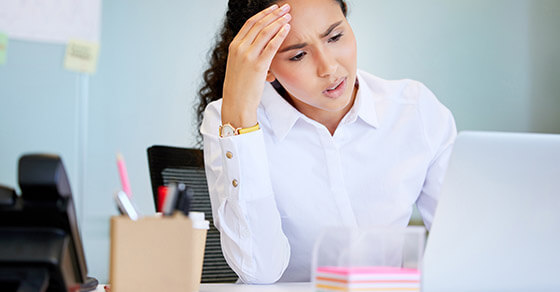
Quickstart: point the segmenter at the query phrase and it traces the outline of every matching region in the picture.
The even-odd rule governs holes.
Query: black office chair
[[[239,278],[236,274],[229,266],[225,260],[221,249],[220,238],[220,234],[213,223],[211,206],[204,166],[203,152],[199,149],[192,149],[155,145],[147,149],[151,181],[155,204],[157,205],[158,187],[166,185],[173,182],[180,182],[185,184],[193,189],[194,193],[193,199],[191,203],[191,210],[196,211],[204,212],[206,217],[210,222],[210,229],[208,230],[206,244],[201,283],[215,283],[234,282]]]

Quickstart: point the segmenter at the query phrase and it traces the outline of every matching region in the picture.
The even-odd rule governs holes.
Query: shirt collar
[[[268,118],[273,131],[275,135],[279,140],[283,140],[299,118],[305,118],[305,116],[296,109],[281,96],[277,92],[268,81],[265,85],[262,98],[261,103]],[[358,71],[357,76],[359,87],[353,106],[343,121],[351,122],[356,120],[356,117],[360,117],[364,122],[377,129],[379,126],[375,105],[375,96],[372,90],[364,79],[361,71]]]
[[[365,122],[375,128],[379,128],[379,123],[375,104],[376,98],[375,94],[370,86],[366,81],[362,75],[363,73],[359,70],[357,74],[357,79],[359,87],[353,107],[350,111],[355,111],[358,117],[359,117]]]
[[[267,116],[275,136],[280,140],[284,139],[298,119],[303,116],[303,115],[283,98],[268,81],[265,85],[262,98],[261,103]]]

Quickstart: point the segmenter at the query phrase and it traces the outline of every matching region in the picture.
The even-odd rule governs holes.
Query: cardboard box
[[[177,212],[177,215],[166,217],[145,217],[134,221],[125,216],[111,217],[110,283],[112,292],[144,292],[162,291],[173,292],[194,292],[199,290],[202,269],[207,229],[194,229],[189,218]]]

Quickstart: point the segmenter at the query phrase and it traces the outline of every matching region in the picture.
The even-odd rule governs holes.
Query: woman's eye
[[[293,57],[288,60],[292,61],[300,61],[306,54],[305,52],[301,52],[299,53]]]
[[[328,42],[337,42],[343,35],[344,34],[340,33],[336,35],[330,38],[329,38]]]

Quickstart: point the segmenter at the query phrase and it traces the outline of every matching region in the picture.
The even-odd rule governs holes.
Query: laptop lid
[[[456,140],[442,189],[441,199],[437,209],[425,251],[422,275],[422,291],[560,291],[560,183],[560,135],[543,134],[481,132],[461,132]]]

